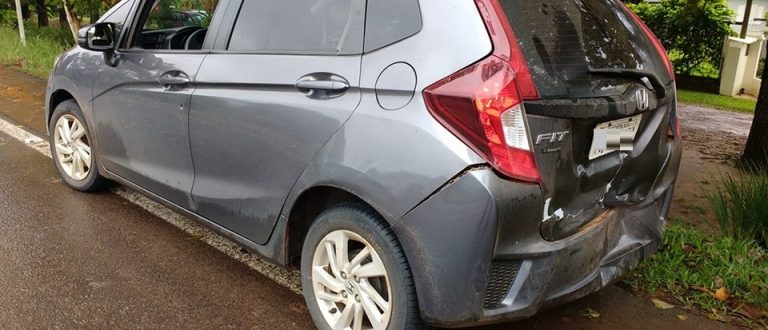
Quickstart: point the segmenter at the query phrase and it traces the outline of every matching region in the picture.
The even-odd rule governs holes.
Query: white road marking
[[[241,246],[234,242],[185,217],[139,193],[124,187],[117,187],[112,190],[113,193],[134,204],[144,209],[150,213],[233,258],[245,264],[251,268],[297,294],[301,294],[300,272],[296,270],[290,270],[271,264],[264,259],[254,254],[241,252]],[[47,140],[18,126],[0,117],[0,131],[25,144],[29,147],[50,158],[52,157]]]

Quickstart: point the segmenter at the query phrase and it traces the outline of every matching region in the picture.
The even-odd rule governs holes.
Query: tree
[[[752,126],[745,150],[741,160],[744,164],[761,168],[768,168],[768,65],[764,67],[762,75],[762,82],[759,94]]]
[[[48,14],[48,9],[45,0],[36,0],[35,5],[35,10],[37,15],[38,25],[40,27],[46,27],[49,25]]]
[[[717,66],[721,63],[723,44],[726,36],[736,34],[730,27],[729,23],[734,14],[725,0],[662,0],[660,4],[640,3],[627,5],[644,20],[666,47],[677,72],[688,74],[703,63],[710,63]]]

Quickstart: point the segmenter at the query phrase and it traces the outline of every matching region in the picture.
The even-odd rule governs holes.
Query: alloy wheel
[[[76,181],[81,181],[86,179],[92,168],[92,157],[90,141],[87,135],[85,126],[75,117],[69,114],[64,114],[57,121],[53,131],[54,139],[55,154],[56,160],[66,175]]]
[[[325,236],[317,246],[313,257],[311,278],[316,301],[329,327],[336,330],[345,329],[359,330],[364,329],[386,329],[390,322],[392,309],[392,292],[388,273],[383,262],[370,243],[357,234],[346,230],[336,230]]]

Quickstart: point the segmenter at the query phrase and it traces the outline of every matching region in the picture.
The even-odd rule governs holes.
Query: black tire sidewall
[[[392,313],[388,329],[405,329],[409,327],[409,322],[417,308],[409,303],[416,300],[408,296],[414,294],[409,286],[413,287],[409,268],[397,260],[397,255],[403,252],[388,229],[382,226],[383,220],[363,208],[352,206],[338,206],[323,212],[313,224],[308,233],[302,250],[301,267],[301,278],[303,291],[307,306],[314,321],[319,329],[329,329],[316,301],[311,278],[312,260],[317,246],[327,234],[337,230],[345,230],[353,232],[359,235],[369,243],[379,255],[388,273],[392,294]]]
[[[86,192],[95,190],[100,188],[103,180],[100,176],[98,162],[92,136],[87,122],[78,104],[72,100],[68,100],[59,104],[53,111],[49,124],[49,143],[53,162],[60,176],[69,187],[76,190]],[[56,123],[60,118],[67,114],[74,116],[84,127],[86,131],[86,135],[91,145],[91,150],[92,164],[89,173],[85,179],[80,181],[75,180],[70,177],[66,173],[61,166],[56,155],[54,133]]]

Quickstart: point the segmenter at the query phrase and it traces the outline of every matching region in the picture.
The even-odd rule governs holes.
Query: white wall
[[[746,0],[728,0],[729,5],[734,11],[736,15],[735,21],[739,22],[743,20],[744,13],[746,6]],[[768,9],[768,0],[753,0],[753,10],[751,14],[751,18],[765,18],[764,14],[766,9]]]

